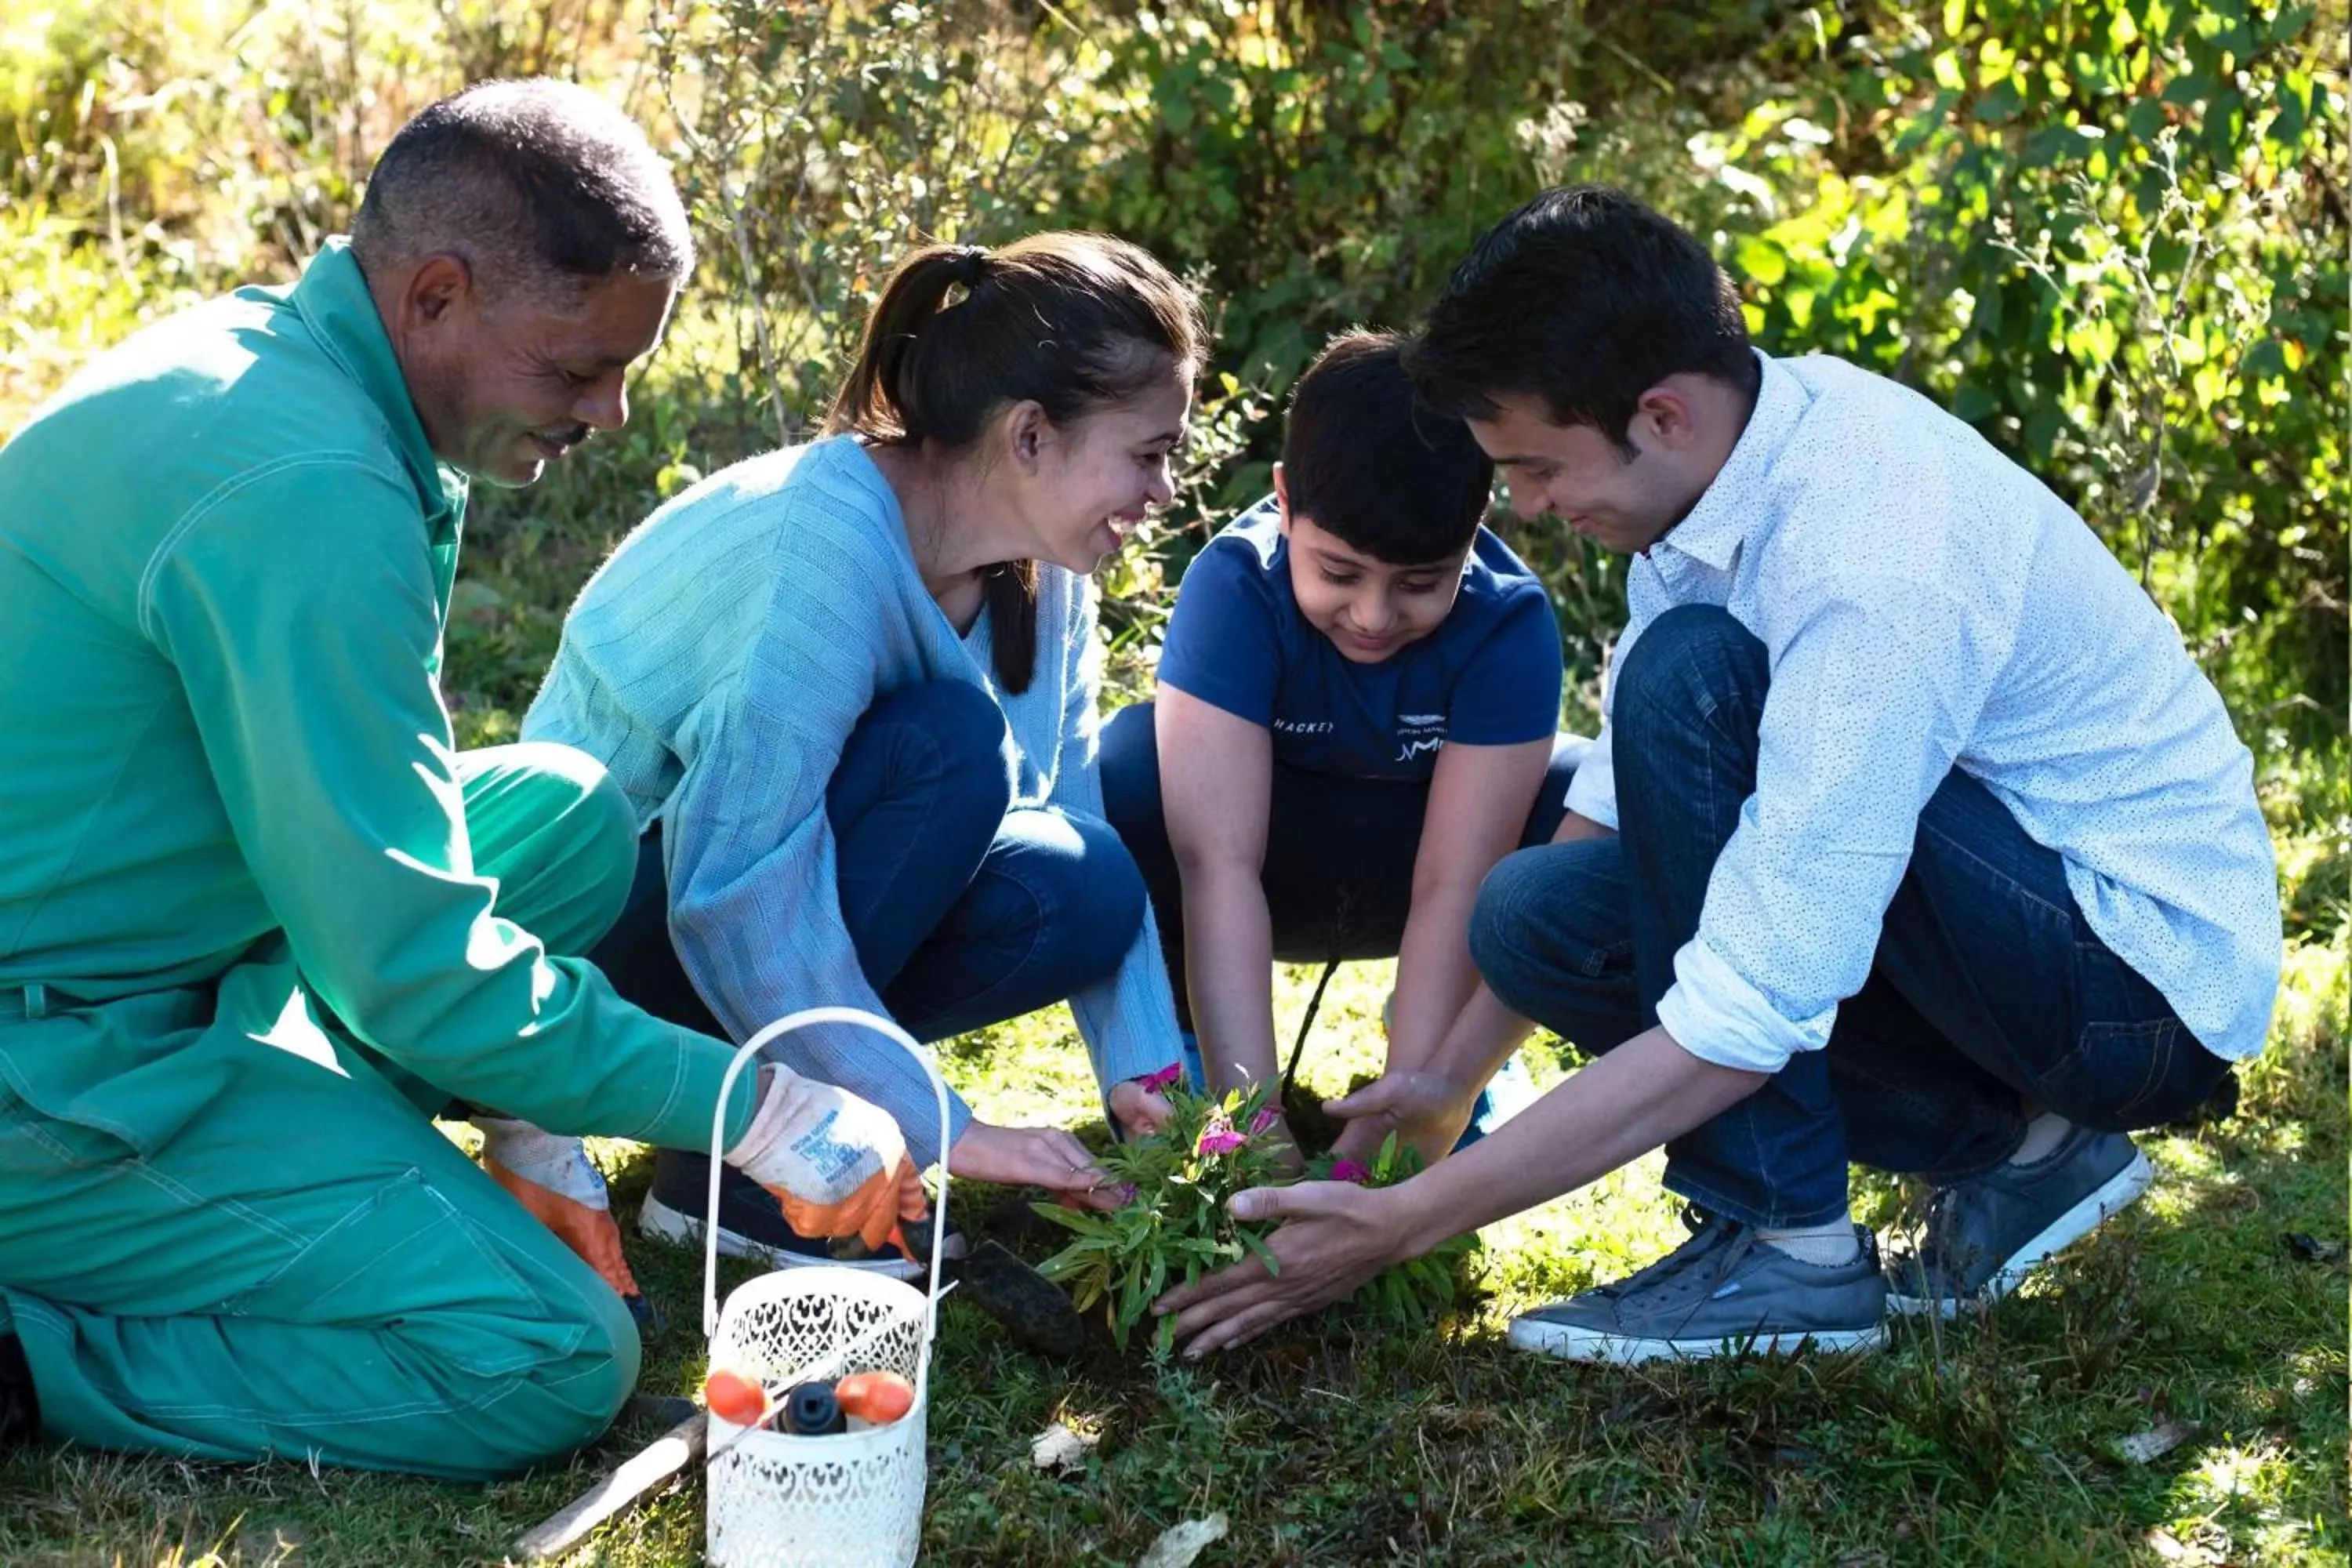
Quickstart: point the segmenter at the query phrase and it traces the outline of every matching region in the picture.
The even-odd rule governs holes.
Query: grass
[[[2298,948],[2273,1048],[2250,1073],[2239,1118],[2147,1141],[2162,1175],[2150,1197],[1984,1318],[1938,1328],[1902,1323],[1885,1354],[1853,1359],[1799,1357],[1650,1371],[1572,1367],[1510,1352],[1500,1338],[1509,1313],[1654,1257],[1677,1234],[1651,1162],[1487,1231],[1481,1299],[1430,1333],[1377,1335],[1326,1316],[1203,1366],[1158,1367],[1109,1353],[1073,1368],[1009,1348],[988,1321],[950,1301],[937,1353],[924,1561],[934,1563],[1132,1563],[1169,1525],[1223,1510],[1233,1531],[1202,1563],[1810,1564],[2338,1563],[2347,1561],[2346,1269],[2298,1259],[2284,1233],[2343,1240],[2347,1213],[2342,955]],[[12,1565],[367,1566],[498,1563],[513,1539],[653,1433],[635,1426],[561,1468],[488,1487],[64,1452],[18,1452],[0,1466],[0,1561]],[[1082,1121],[1096,1113],[1067,1016],[1058,1010],[949,1043],[942,1063],[986,1115]],[[633,1263],[670,1319],[647,1356],[646,1391],[690,1393],[701,1372],[698,1258],[632,1238]],[[1308,1078],[1329,1089],[1373,1065],[1386,965],[1354,965],[1334,984],[1309,1053]],[[574,1562],[654,1568],[700,1561],[700,1486],[692,1483],[601,1531]],[[1100,1436],[1082,1472],[1047,1476],[1030,1463],[1030,1439],[1055,1420]],[[2127,1462],[2115,1445],[2168,1419],[2194,1424],[2194,1436],[2151,1464]],[[603,1149],[625,1203],[649,1173],[643,1151],[618,1143]],[[959,1215],[975,1223],[1001,1194],[960,1189]],[[1896,1194],[1885,1184],[1857,1188],[1865,1213],[1889,1209]],[[1289,973],[1280,1003],[1295,1018],[1311,974]],[[1561,1069],[1539,1047],[1530,1064],[1547,1083]]]

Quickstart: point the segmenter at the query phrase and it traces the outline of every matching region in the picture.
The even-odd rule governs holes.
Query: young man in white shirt
[[[1576,1359],[1626,1361],[1748,1348],[1865,1348],[1882,1341],[1884,1310],[1943,1311],[1991,1297],[2146,1189],[2150,1171],[2126,1134],[2192,1111],[2264,1040],[2281,957],[2273,861],[2245,747],[2165,618],[2069,507],[1959,421],[1905,387],[1831,358],[1773,360],[1749,346],[1733,283],[1691,236],[1618,191],[1549,191],[1492,230],[1450,280],[1410,362],[1430,405],[1467,418],[1526,517],[1545,513],[1633,560],[1602,738],[1576,776],[1559,836],[1502,861],[1482,889],[1471,943],[1490,992],[1420,1072],[1393,1075],[1334,1109],[1383,1119],[1434,1153],[1529,1016],[1601,1057],[1491,1138],[1404,1184],[1375,1193],[1320,1184],[1237,1197],[1237,1211],[1289,1221],[1273,1240],[1279,1275],[1253,1262],[1165,1298],[1194,1354],[1242,1341],[1453,1235],[1575,1188],[1663,1142],[1668,1187],[1692,1200],[1693,1237],[1650,1268],[1517,1321],[1513,1343]],[[1847,1162],[1926,1175],[1937,1189],[1919,1251],[1885,1269],[1847,1211]]]

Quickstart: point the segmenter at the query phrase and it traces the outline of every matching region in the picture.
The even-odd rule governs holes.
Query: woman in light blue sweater
[[[1047,233],[998,250],[933,246],[906,258],[885,289],[821,440],[735,464],[670,500],[631,534],[583,590],[523,731],[598,756],[634,802],[646,839],[628,912],[593,956],[624,995],[676,1022],[743,1038],[793,1009],[835,1003],[888,1012],[919,1037],[940,1038],[1069,999],[1111,1112],[1129,1132],[1157,1126],[1169,1108],[1139,1081],[1178,1059],[1173,1004],[1139,873],[1103,818],[1095,746],[1099,656],[1092,570],[1171,489],[1171,455],[1182,437],[1204,337],[1192,294],[1142,249],[1096,235]],[[944,1156],[954,1174],[1108,1200],[1084,1148],[1064,1130],[991,1126],[954,1101],[948,1148],[938,1147],[934,1100],[918,1068],[869,1032],[804,1029],[778,1049],[798,1069],[866,1096],[897,1116],[919,1161]],[[664,1151],[644,1225],[672,1238],[698,1235],[708,1165],[689,1152]],[[773,1203],[722,1201],[722,1247],[783,1266],[824,1256],[781,1226]]]

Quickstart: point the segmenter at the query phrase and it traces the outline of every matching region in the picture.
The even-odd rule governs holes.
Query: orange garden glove
[[[761,1069],[758,1103],[751,1126],[725,1159],[775,1195],[792,1229],[805,1237],[857,1236],[870,1251],[892,1241],[907,1250],[898,1224],[927,1215],[928,1197],[895,1121],[878,1107],[846,1091],[767,1063]]]
[[[526,1121],[478,1113],[470,1119],[483,1135],[482,1164],[485,1172],[615,1289],[643,1321],[642,1295],[625,1258],[604,1177],[589,1159],[580,1138],[549,1133]]]

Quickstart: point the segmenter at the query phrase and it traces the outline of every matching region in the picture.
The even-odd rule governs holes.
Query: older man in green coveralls
[[[491,1477],[570,1449],[601,1432],[635,1381],[637,1331],[616,1292],[432,1126],[453,1096],[545,1128],[692,1146],[707,1141],[729,1047],[626,1006],[577,958],[618,914],[636,861],[630,809],[588,758],[543,743],[457,753],[436,679],[468,479],[520,485],[591,433],[624,422],[624,371],[656,343],[692,252],[676,191],[640,132],[578,88],[488,83],[427,110],[385,150],[349,243],[331,242],[291,288],[247,289],[162,323],[97,361],[0,450],[0,1426],[95,1447]],[[729,1159],[777,1193],[798,1226],[878,1240],[923,1201],[889,1118],[842,1092],[772,1068],[740,1083],[728,1111]]]

